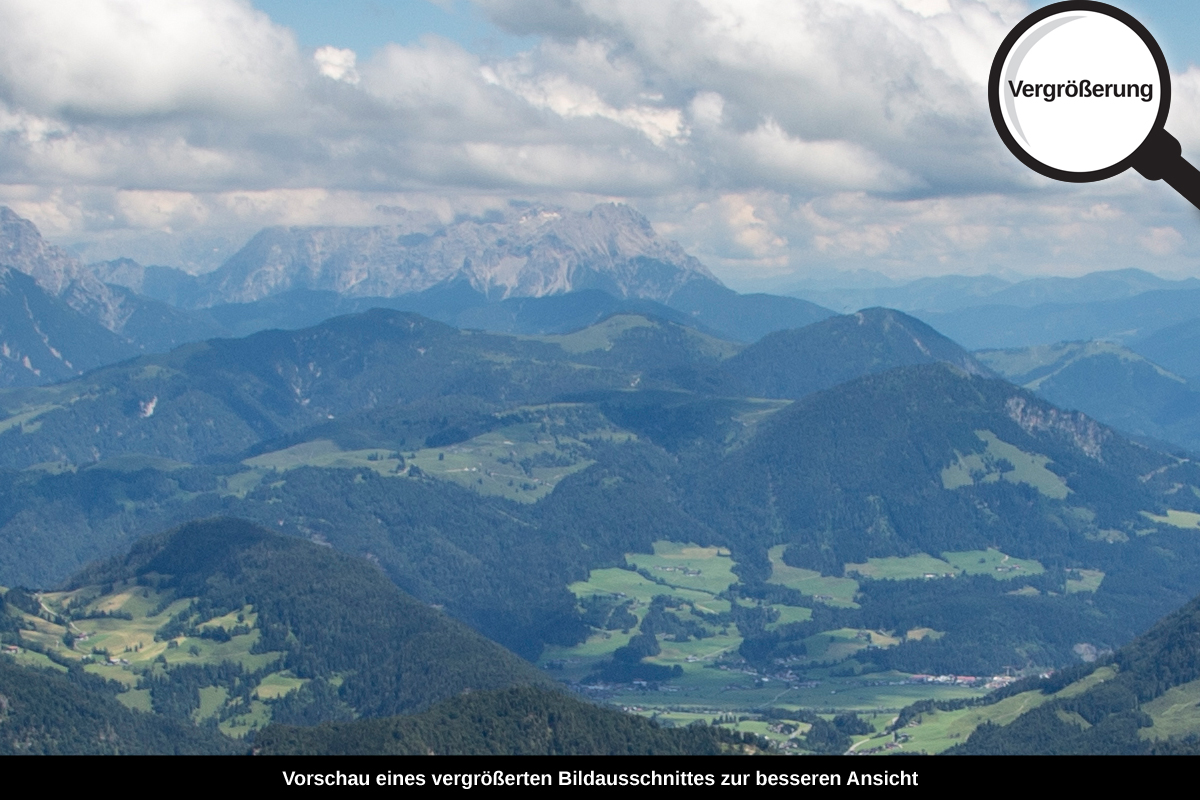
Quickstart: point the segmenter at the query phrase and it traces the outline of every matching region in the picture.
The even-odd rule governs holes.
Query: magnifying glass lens
[[[1127,168],[1129,159],[1163,120],[1170,97],[1169,82],[1164,89],[1164,64],[1154,42],[1111,14],[1075,8],[1048,15],[1031,25],[1012,41],[993,79],[993,93],[998,87],[998,109],[1010,148],[1038,172],[1064,180],[1096,180]]]

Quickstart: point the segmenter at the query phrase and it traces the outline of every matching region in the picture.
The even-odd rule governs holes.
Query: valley
[[[706,752],[889,753],[1009,746],[994,731],[1051,725],[1100,719],[1077,699],[1123,679],[1126,647],[1200,593],[1200,466],[1187,448],[1192,393],[1186,380],[1117,343],[1058,344],[972,353],[916,317],[883,307],[837,316],[777,297],[734,294],[624,211],[555,217],[516,215],[387,242],[388,231],[272,230],[206,281],[169,284],[190,298],[178,312],[244,325],[242,338],[207,338],[155,353],[118,324],[102,329],[133,346],[118,359],[0,388],[0,642],[6,650],[3,694],[71,692],[127,727],[119,752],[160,751],[172,725],[200,733],[180,740],[212,752],[260,745],[271,752],[477,752],[491,746],[480,731],[503,728],[513,752],[578,752],[584,746]],[[1191,681],[1172,679],[1143,698],[1149,721],[1121,746],[1189,747]],[[447,252],[519,224],[532,255],[500,299],[496,251],[461,275]],[[574,272],[561,237],[633,225],[608,262]],[[430,272],[411,293],[388,296],[386,259],[438,252],[452,287]],[[338,289],[340,258],[367,241],[377,282],[350,293]],[[294,329],[249,330],[288,313],[293,292],[314,292],[295,312],[315,319]],[[548,733],[504,727],[512,708],[546,722]],[[41,705],[20,723],[29,741],[53,750],[55,739],[35,737]],[[562,293],[524,280],[534,274],[580,285]],[[83,270],[46,250],[37,270]],[[326,261],[311,262],[313,241],[337,244]],[[265,274],[284,276],[273,291],[259,292]],[[571,738],[588,725],[604,736]]]

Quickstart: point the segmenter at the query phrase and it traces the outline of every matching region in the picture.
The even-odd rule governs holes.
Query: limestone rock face
[[[0,266],[8,266],[33,277],[41,288],[50,295],[63,300],[72,308],[95,320],[111,331],[119,333],[136,310],[128,295],[105,284],[78,260],[62,249],[45,241],[34,224],[18,215],[9,208],[0,206]]]
[[[629,207],[608,204],[584,213],[542,206],[515,206],[484,218],[463,219],[444,226],[431,217],[410,213],[400,214],[395,225],[371,227],[301,227],[264,229],[218,270],[203,277],[205,287],[196,304],[202,306],[235,302],[250,302],[294,289],[333,291],[351,297],[395,297],[453,283],[464,283],[492,300],[553,295],[584,289],[601,289],[620,298],[635,297],[664,302],[690,281],[719,282],[698,260],[686,254],[678,244],[659,238],[647,219]]]

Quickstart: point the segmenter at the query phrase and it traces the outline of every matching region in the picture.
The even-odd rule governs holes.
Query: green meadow
[[[1169,509],[1165,515],[1157,515],[1147,512],[1141,512],[1147,518],[1157,523],[1185,529],[1200,529],[1200,514],[1192,512]]]
[[[900,732],[905,737],[894,753],[938,753],[965,741],[978,726],[986,722],[1004,726],[1022,714],[1055,698],[1073,697],[1110,678],[1115,674],[1112,667],[1101,667],[1088,676],[1065,687],[1055,694],[1044,694],[1040,691],[1027,691],[1004,699],[994,704],[948,711],[936,710],[919,714]]]
[[[953,576],[961,571],[946,561],[923,554],[904,557],[871,558],[865,563],[849,563],[844,566],[847,575],[856,574],[864,578],[898,580],[939,578]]]
[[[628,553],[625,560],[640,570],[645,570],[664,581],[673,588],[693,589],[714,594],[722,593],[739,579],[731,571],[734,564],[727,549],[679,544],[659,541],[654,543],[654,555]]]
[[[944,488],[953,489],[978,483],[987,483],[1001,480],[1029,485],[1047,497],[1059,500],[1065,499],[1070,491],[1064,479],[1047,468],[1049,457],[1028,453],[1004,441],[988,430],[978,430],[974,433],[985,445],[984,451],[979,453],[959,454],[956,462],[943,469],[941,475]]]
[[[1044,573],[1044,568],[1038,561],[1014,558],[994,549],[988,550],[948,552],[942,554],[943,558],[959,571],[972,575],[988,575],[999,580],[1004,580]]]
[[[783,585],[813,597],[815,601],[831,606],[857,608],[854,597],[858,590],[858,582],[850,578],[823,576],[817,571],[793,567],[785,564],[781,558],[787,545],[778,545],[770,549],[768,554],[772,568],[772,572],[768,582]]]
[[[1099,570],[1075,569],[1067,572],[1066,589],[1067,593],[1089,592],[1093,593],[1098,590],[1105,576],[1104,572]]]
[[[1200,729],[1200,680],[1186,683],[1173,687],[1160,696],[1141,706],[1141,710],[1150,716],[1154,721],[1153,726],[1139,730],[1139,734],[1142,738],[1161,739],[1186,736]]]
[[[562,429],[576,404],[553,404],[517,409],[512,416],[532,419],[501,427],[458,443],[401,452],[386,448],[346,450],[330,439],[312,440],[243,460],[245,471],[223,478],[222,493],[241,497],[273,475],[302,467],[370,469],[385,477],[411,477],[419,475],[452,482],[481,494],[500,497],[531,504],[551,493],[562,479],[595,463],[586,456],[593,441],[621,443],[636,437],[607,424],[566,435]]]

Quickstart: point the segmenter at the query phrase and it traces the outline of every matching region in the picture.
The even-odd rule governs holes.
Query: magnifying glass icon
[[[1200,208],[1200,172],[1182,157],[1181,145],[1164,127],[1171,101],[1170,73],[1160,47],[1145,27],[1126,12],[1101,2],[1070,0],[1049,5],[1027,16],[1006,36],[993,61],[988,87],[990,111],[997,130],[1010,151],[1029,168],[1052,179],[1080,183],[1110,178],[1132,167],[1149,180],[1164,180],[1190,202]]]

